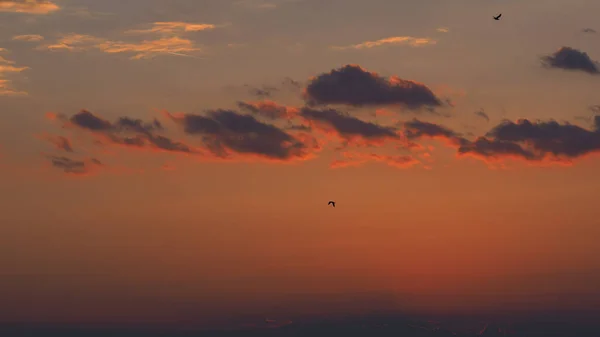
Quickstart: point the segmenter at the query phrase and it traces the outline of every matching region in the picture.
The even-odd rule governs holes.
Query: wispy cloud
[[[381,39],[373,41],[368,41],[357,44],[346,46],[336,46],[330,47],[335,50],[362,49],[367,49],[389,45],[408,45],[414,47],[419,47],[429,45],[433,45],[437,43],[437,41],[429,38],[417,38],[409,36],[395,36]]]
[[[74,34],[69,34],[59,39],[54,43],[38,47],[39,49],[77,51],[82,51],[96,49],[106,53],[131,53],[135,54],[130,58],[137,60],[150,58],[162,54],[167,54],[179,56],[192,56],[186,53],[201,51],[199,47],[195,46],[194,42],[190,40],[178,37],[161,38],[154,40],[144,40],[140,42],[135,42],[113,41],[88,35]]]
[[[29,35],[22,35],[14,36],[12,40],[17,41],[36,42],[38,42],[44,40],[44,37],[40,35],[35,34],[31,34]]]
[[[14,66],[15,62],[10,60],[5,59],[4,57],[0,56],[0,96],[15,96],[26,95],[27,93],[23,91],[19,91],[14,89],[11,84],[11,81],[5,78],[6,74],[19,73],[25,70],[29,69],[29,67],[20,67]]]
[[[60,7],[55,3],[50,1],[40,0],[0,0],[0,12],[24,13],[31,14],[36,14],[40,15],[45,14],[49,14],[60,10]]]
[[[439,29],[438,27],[436,31],[438,32],[445,33],[449,32],[449,28],[445,27],[440,27]]]
[[[168,54],[180,56],[191,56],[185,53],[202,50],[199,48],[195,47],[194,42],[190,40],[177,37],[173,37],[169,38],[163,38],[156,40],[147,40],[137,43],[131,43],[116,41],[106,41],[95,46],[106,53],[133,53],[136,54],[130,58],[132,59],[142,59],[151,58],[159,54]]]
[[[132,34],[145,34],[149,33],[170,34],[176,34],[184,32],[195,32],[215,29],[218,25],[203,23],[197,23],[175,22],[155,22],[151,28],[138,30],[129,30],[125,33]]]
[[[264,0],[239,0],[232,3],[234,6],[239,7],[250,9],[266,10],[270,10],[278,8],[281,4],[299,2],[303,0],[272,0],[268,1]]]

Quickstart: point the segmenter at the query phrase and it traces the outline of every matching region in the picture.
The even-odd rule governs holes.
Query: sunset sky
[[[600,2],[596,0],[421,0],[52,0],[0,0],[0,322],[67,322],[224,321],[246,315],[289,317],[298,314],[330,314],[348,311],[397,308],[429,312],[468,312],[478,310],[589,310],[600,305],[600,222],[598,214],[600,153]],[[328,200],[336,200],[336,208],[327,207]]]

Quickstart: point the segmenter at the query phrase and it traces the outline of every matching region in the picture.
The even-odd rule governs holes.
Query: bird
[[[335,209],[335,202],[333,201],[329,201],[328,204],[329,206],[331,204]]]
[[[499,20],[502,15],[503,14],[499,14],[499,15],[493,17],[495,21],[496,20]]]

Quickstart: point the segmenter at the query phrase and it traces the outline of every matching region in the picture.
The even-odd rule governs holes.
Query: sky
[[[64,0],[42,1],[0,0],[0,291],[0,322],[231,322],[235,317],[274,316],[283,319],[302,314],[327,315],[353,311],[399,309],[418,312],[463,313],[500,310],[591,310],[600,306],[600,229],[598,220],[600,127],[600,27],[596,24],[600,2],[592,0],[503,1],[313,0]]]

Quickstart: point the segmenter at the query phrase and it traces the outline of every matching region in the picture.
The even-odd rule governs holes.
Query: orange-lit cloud
[[[25,70],[29,69],[29,67],[20,67],[14,66],[15,62],[10,60],[5,59],[4,57],[0,56],[0,96],[14,96],[27,95],[27,93],[23,91],[15,90],[12,86],[12,84],[10,80],[5,77],[9,74],[19,73]]]
[[[169,38],[163,38],[156,40],[147,40],[137,43],[130,43],[115,41],[106,41],[95,46],[106,53],[133,53],[136,54],[130,58],[132,59],[142,59],[151,58],[159,54],[168,54],[180,56],[190,56],[185,53],[199,51],[202,49],[195,47],[195,43],[190,40],[177,37],[171,37]]]
[[[449,28],[445,27],[439,27],[441,28],[437,28],[436,31],[438,32],[445,33],[449,32]]]
[[[129,30],[125,33],[134,34],[158,33],[165,34],[174,34],[186,32],[195,32],[215,29],[217,26],[213,24],[199,23],[173,22],[154,22],[152,28],[139,30]]]
[[[162,38],[154,40],[145,40],[138,42],[132,42],[114,41],[88,35],[74,34],[68,34],[59,39],[54,43],[38,47],[38,49],[76,51],[83,51],[95,49],[107,53],[122,53],[135,54],[130,58],[135,60],[151,58],[158,55],[165,54],[180,56],[193,56],[186,53],[200,51],[201,49],[195,45],[194,41],[178,37],[174,37]]]
[[[239,7],[243,7],[249,9],[270,10],[278,8],[281,5],[288,3],[298,2],[303,0],[244,0],[239,0],[234,2],[233,1],[233,5]]]
[[[372,48],[390,45],[406,45],[414,47],[419,47],[436,44],[438,42],[436,40],[428,38],[417,38],[409,36],[395,36],[381,39],[373,41],[368,41],[357,44],[346,46],[335,46],[331,48],[335,50],[362,49],[370,49]]]
[[[49,14],[57,11],[61,8],[57,4],[51,1],[39,0],[0,0],[0,12],[26,13],[29,14]]]
[[[29,35],[18,35],[13,37],[12,40],[18,41],[33,42],[38,42],[44,40],[44,37],[40,35],[35,34],[31,34]]]

